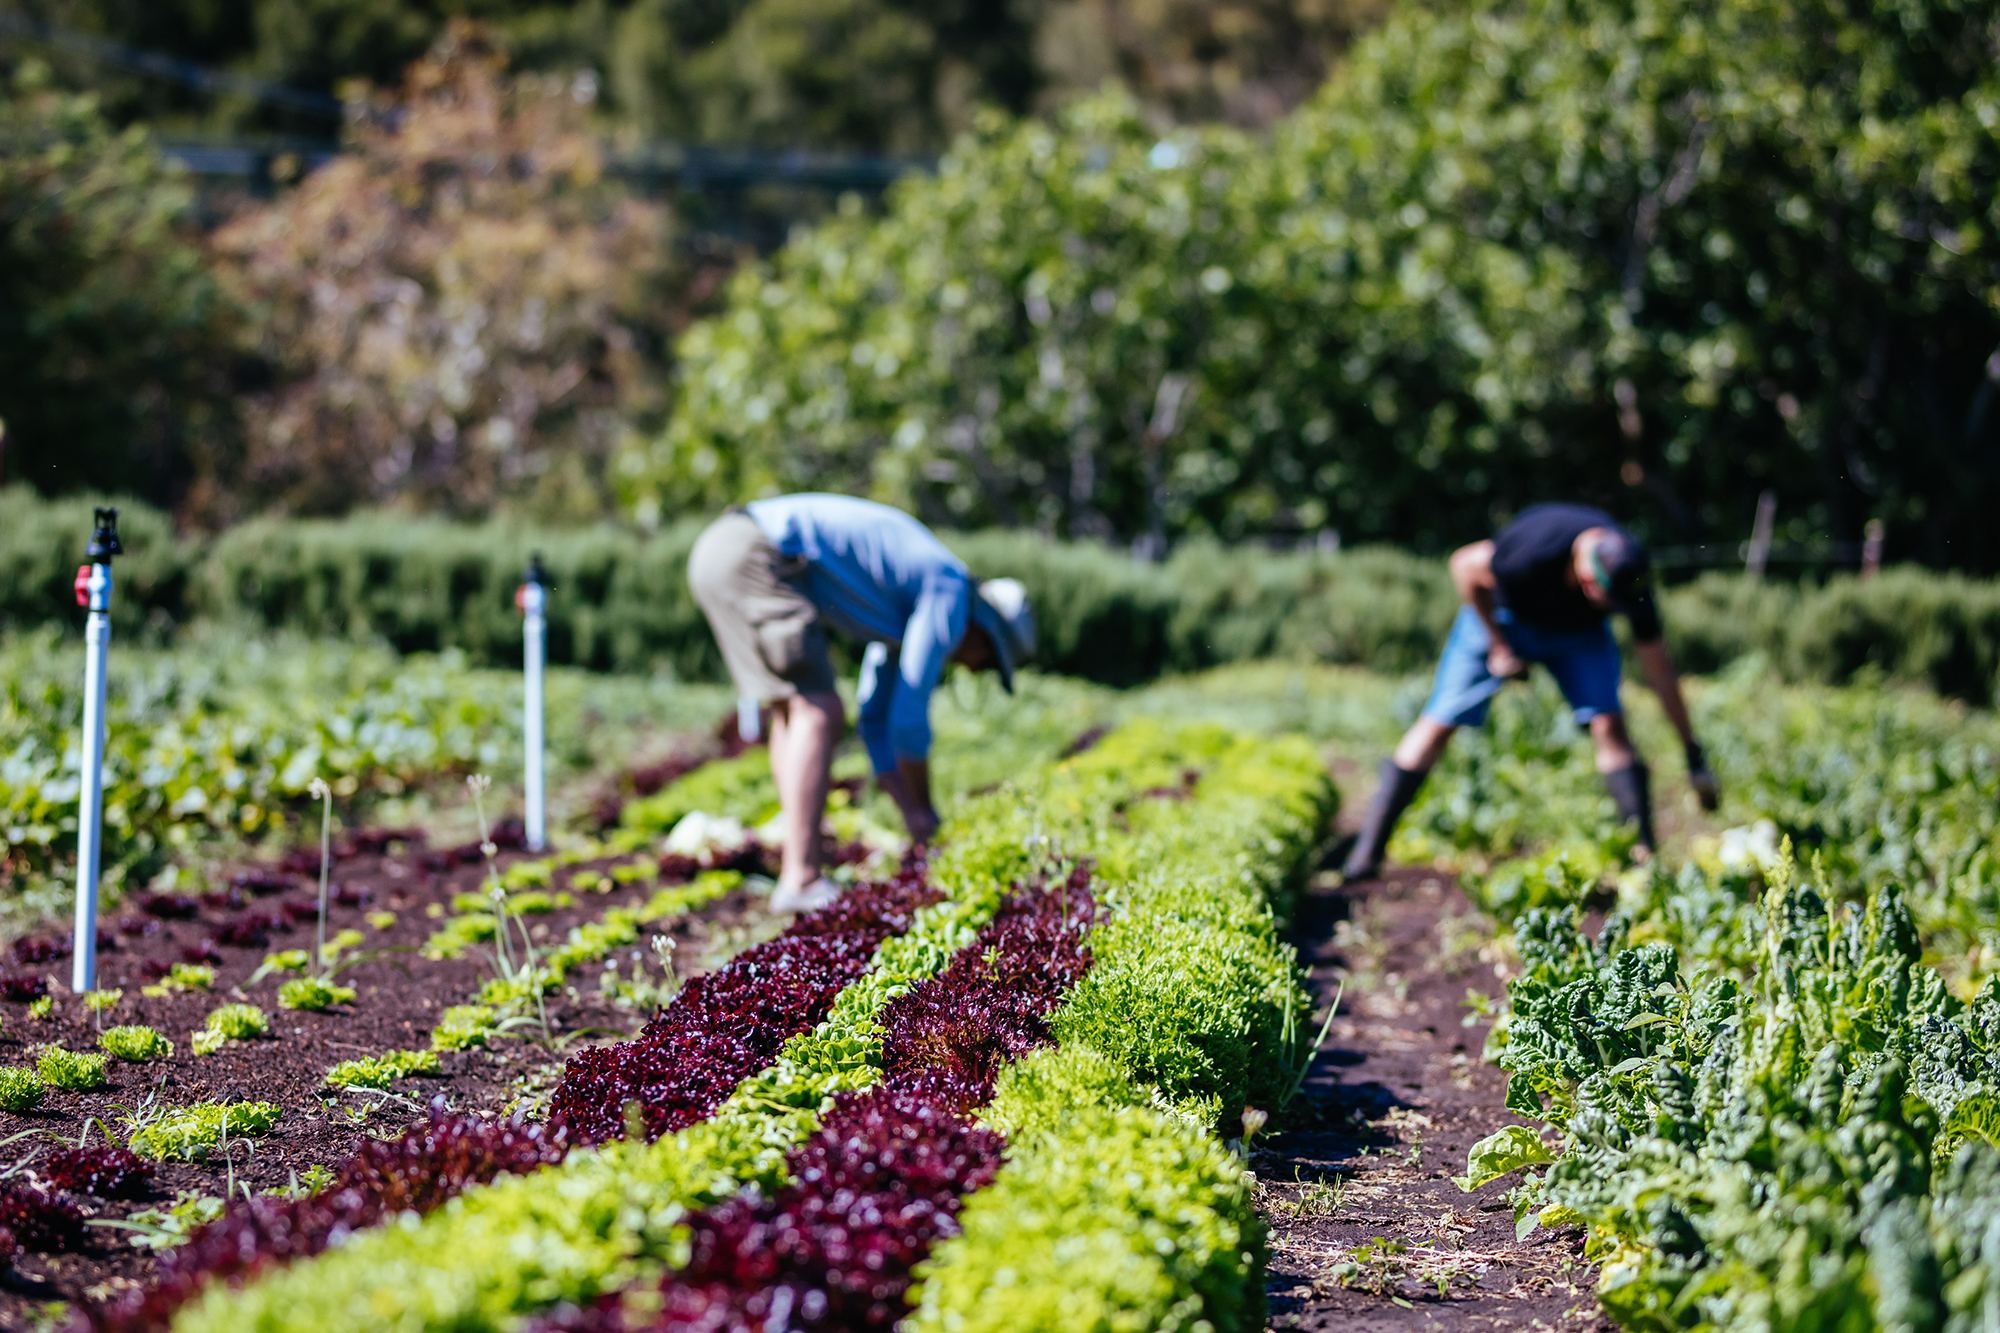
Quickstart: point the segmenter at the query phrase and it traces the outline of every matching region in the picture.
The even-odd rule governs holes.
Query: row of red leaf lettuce
[[[864,969],[883,940],[908,928],[916,909],[934,898],[919,860],[888,881],[859,886],[831,907],[804,917],[775,939],[753,946],[714,972],[692,979],[633,1041],[588,1050],[568,1063],[547,1126],[440,1114],[394,1141],[372,1141],[345,1164],[331,1186],[307,1198],[256,1196],[232,1200],[223,1217],[199,1229],[184,1246],[168,1254],[153,1284],[95,1313],[94,1326],[104,1333],[134,1333],[163,1327],[174,1311],[212,1281],[243,1281],[263,1269],[310,1257],[389,1217],[427,1214],[466,1188],[562,1161],[573,1146],[618,1137],[626,1130],[620,1111],[629,1102],[640,1108],[650,1137],[703,1120],[748,1076],[769,1065],[785,1042],[823,1021],[839,991]]]

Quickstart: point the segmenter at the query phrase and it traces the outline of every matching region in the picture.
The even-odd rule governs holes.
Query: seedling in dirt
[[[337,933],[333,941],[322,946],[322,956],[324,960],[320,975],[329,977],[341,970],[333,965],[348,950],[356,948],[365,942],[365,935],[360,930],[352,928],[344,928]]]
[[[288,1186],[268,1192],[273,1197],[292,1199],[307,1198],[320,1193],[335,1183],[337,1178],[333,1171],[321,1164],[312,1164],[302,1175],[294,1171],[290,1173]]]
[[[378,1057],[365,1057],[340,1063],[328,1072],[325,1079],[329,1085],[344,1089],[379,1089],[388,1087],[396,1078],[441,1074],[440,1062],[434,1051],[395,1050]]]
[[[31,1002],[28,1007],[28,1014],[30,1018],[37,1020],[48,1020],[53,1016],[54,1006],[54,996],[45,995]]]
[[[190,992],[196,990],[212,990],[216,977],[215,968],[205,964],[174,963],[166,977],[156,984],[142,987],[141,994],[149,998],[163,998],[173,994]]]
[[[492,1008],[482,1005],[461,1005],[446,1008],[432,1034],[432,1049],[437,1050],[458,1050],[486,1046],[498,1029],[499,1017]]]
[[[269,1018],[260,1007],[247,1004],[231,1004],[217,1009],[208,1016],[203,1027],[192,1034],[191,1045],[196,1055],[211,1055],[227,1042],[248,1040],[269,1035]]]
[[[279,1120],[282,1108],[267,1102],[220,1103],[206,1102],[187,1107],[154,1107],[149,1099],[127,1123],[145,1122],[127,1143],[134,1153],[157,1160],[176,1159],[192,1161],[204,1160],[232,1133],[240,1137],[266,1134]]]
[[[378,931],[384,931],[393,927],[398,920],[396,912],[382,910],[367,913],[366,920],[371,928]]]
[[[254,985],[268,976],[280,971],[303,972],[310,966],[310,956],[305,949],[292,949],[273,952],[267,955],[246,984]]]
[[[172,1205],[141,1210],[124,1219],[92,1219],[91,1225],[114,1227],[132,1232],[131,1244],[137,1248],[159,1251],[177,1248],[185,1242],[195,1229],[220,1217],[224,1208],[224,1199],[184,1188],[177,1193]]]
[[[351,1004],[356,998],[355,988],[336,985],[315,977],[299,977],[286,982],[279,988],[278,1001],[282,1008],[311,1012],[322,1012],[337,1004]]]
[[[158,1057],[170,1056],[174,1049],[173,1044],[152,1027],[140,1025],[128,1025],[107,1029],[99,1035],[98,1044],[107,1053],[120,1060],[138,1062]]]
[[[309,795],[323,802],[321,861],[318,892],[315,961],[318,969],[323,972],[328,964],[326,949],[326,925],[331,858],[330,851],[331,789],[323,778],[315,777],[309,785]]]
[[[1297,1015],[1289,1007],[1285,1013],[1283,1039],[1285,1046],[1292,1051],[1294,1074],[1280,1104],[1281,1107],[1289,1104],[1302,1088],[1311,1068],[1326,1040],[1344,994],[1345,977],[1337,983],[1336,993],[1318,1032],[1309,1048],[1300,1050],[1298,1041],[1301,1031],[1297,1026]]]
[[[45,1085],[65,1090],[82,1091],[94,1090],[105,1086],[105,1067],[107,1058],[104,1054],[71,1052],[59,1046],[51,1045],[41,1048],[37,1058],[37,1072]]]
[[[102,1033],[103,1015],[113,1009],[122,999],[124,994],[123,989],[95,989],[82,994],[81,999],[85,1007],[92,1013],[97,1029]]]
[[[1300,1187],[1300,1193],[1291,1210],[1293,1217],[1333,1217],[1341,1205],[1346,1182],[1344,1177],[1336,1176],[1331,1183],[1321,1180],[1309,1183],[1303,1181],[1301,1169],[1295,1167],[1295,1183]]]
[[[39,1105],[45,1093],[45,1083],[34,1070],[18,1067],[0,1067],[0,1109],[16,1114],[23,1114]]]
[[[1503,1008],[1493,998],[1475,989],[1468,988],[1463,1006],[1469,1011],[1461,1021],[1463,1027],[1473,1027],[1483,1022],[1492,1024],[1503,1014]]]

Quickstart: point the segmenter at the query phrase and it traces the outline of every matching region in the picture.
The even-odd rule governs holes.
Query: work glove
[[[1703,749],[1697,742],[1688,741],[1685,750],[1686,762],[1690,783],[1704,811],[1714,812],[1719,808],[1720,794],[1717,779],[1709,767]]]

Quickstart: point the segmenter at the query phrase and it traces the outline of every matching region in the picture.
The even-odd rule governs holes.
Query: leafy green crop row
[[[1771,889],[1745,901],[1692,866],[1676,891],[1694,903],[1652,923],[1645,943],[1617,916],[1594,942],[1579,934],[1572,911],[1529,911],[1516,929],[1523,962],[1498,1057],[1510,1074],[1508,1105],[1562,1130],[1562,1156],[1514,1195],[1524,1224],[1583,1222],[1602,1270],[1599,1298],[1610,1313],[1632,1329],[1968,1330],[1989,1327],[2000,1298],[2000,1253],[1992,1249],[2000,1154],[2000,988],[1991,979],[1966,1006],[1936,970],[1921,964],[1917,923],[1893,886],[1871,894],[1865,910],[1830,908],[1820,892],[1796,883],[1788,856],[1768,869]],[[1539,1139],[1517,1128],[1475,1147],[1470,1183],[1551,1158]]]
[[[1095,750],[966,805],[931,873],[947,896],[878,950],[872,970],[843,993],[820,1028],[790,1042],[774,1065],[742,1086],[713,1118],[650,1145],[627,1141],[573,1154],[563,1165],[466,1192],[416,1225],[371,1232],[314,1261],[272,1274],[239,1293],[212,1290],[180,1313],[175,1328],[499,1328],[524,1311],[622,1286],[649,1269],[683,1262],[685,1241],[673,1225],[689,1209],[720,1201],[747,1184],[775,1190],[787,1150],[816,1120],[830,1093],[875,1082],[880,1045],[874,1017],[887,1000],[940,968],[973,937],[1015,880],[1093,856],[1105,883],[1129,887],[1120,909],[1200,920],[1198,905],[1143,881],[1168,875],[1173,856],[1197,857],[1213,887],[1245,899],[1284,890],[1317,838],[1332,792],[1304,745],[1259,746],[1218,733],[1140,723]],[[1255,1230],[1240,1172],[1186,1122],[1133,1108],[1076,1121],[1097,1127],[1096,1151],[1150,1125],[1169,1135],[1166,1146],[1141,1157],[1161,1174],[1133,1189],[1157,1199],[1208,1190],[1216,1216],[1205,1223],[1183,1208],[1162,1223],[1188,1243],[1161,1272],[1174,1290],[1166,1304],[1212,1303],[1229,1328],[1247,1326],[1239,1312],[1254,1303]],[[1247,943],[1219,930],[1213,951],[1262,983],[1239,996],[1211,996],[1170,1068],[1154,1071],[1163,1100],[1202,1114],[1235,1109],[1258,1078],[1256,1062],[1221,1050],[1226,1034],[1289,1066],[1298,1053],[1302,1002],[1268,912],[1230,906],[1217,911]],[[1129,1003],[1125,986],[1071,1003],[1079,1023],[1097,1022],[1126,1070],[1138,1069],[1151,1042],[1174,1033],[1174,1009],[1155,1004],[1124,1034],[1104,1020],[1103,1006]],[[1178,787],[1189,765],[1206,770],[1189,800],[1139,796],[1150,785]],[[1099,947],[1099,968],[1132,967],[1141,938]],[[1207,964],[1199,931],[1190,930],[1181,955],[1192,968]],[[1165,1264],[1157,1246],[1125,1262]],[[1076,1163],[1079,1141],[1069,1138],[1055,1148]]]
[[[1114,914],[1091,935],[1094,964],[1054,1018],[1060,1048],[1036,1053],[1005,1072],[985,1120],[1010,1137],[1009,1160],[991,1187],[970,1197],[960,1217],[964,1235],[941,1244],[923,1268],[914,1327],[924,1330],[1261,1328],[1261,1233],[1244,1167],[1207,1132],[1252,1108],[1276,1108],[1290,1097],[1311,1044],[1292,950],[1276,938],[1274,907],[1286,906],[1333,813],[1336,796],[1310,747],[1297,741],[1251,742],[1212,727],[1180,728],[1185,763],[1200,768],[1192,809],[1158,797],[1129,804],[1122,813],[1135,833],[1123,857],[1100,861]],[[1070,764],[1078,772],[1121,776],[1142,790],[1170,787],[1146,760],[1156,723],[1131,723]]]

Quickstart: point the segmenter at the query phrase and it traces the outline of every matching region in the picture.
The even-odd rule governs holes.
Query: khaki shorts
[[[717,519],[699,536],[690,553],[688,575],[691,591],[707,617],[740,697],[765,701],[835,691],[835,678],[819,613],[803,592],[804,558],[783,556],[748,515],[736,510]]]

